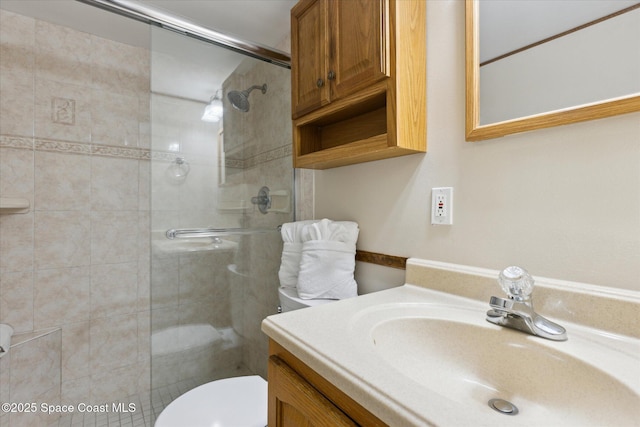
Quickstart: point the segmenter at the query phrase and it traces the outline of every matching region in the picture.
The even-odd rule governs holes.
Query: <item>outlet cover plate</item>
[[[437,188],[432,188],[431,220],[431,225],[452,225],[453,223],[452,217],[453,207],[453,187],[439,187]]]

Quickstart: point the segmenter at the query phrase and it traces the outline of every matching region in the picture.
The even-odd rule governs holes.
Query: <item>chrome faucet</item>
[[[545,318],[534,311],[531,296],[533,289],[534,281],[530,274],[524,269],[516,266],[511,266],[504,269],[500,274],[498,280],[502,288],[508,295],[508,299],[491,296],[489,303],[491,308],[487,313],[486,320],[497,325],[519,330],[530,334],[557,341],[564,341],[568,339],[565,328]]]

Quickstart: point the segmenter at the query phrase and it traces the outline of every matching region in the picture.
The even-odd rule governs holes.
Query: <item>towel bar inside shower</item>
[[[279,232],[281,228],[280,224],[279,226],[271,228],[195,228],[173,229],[167,230],[165,234],[168,239],[192,238],[209,237],[216,237],[234,235],[240,235],[264,233],[275,232]]]

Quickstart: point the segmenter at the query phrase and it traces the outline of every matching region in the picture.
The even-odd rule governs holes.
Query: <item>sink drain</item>
[[[517,407],[510,402],[503,399],[492,399],[487,403],[491,408],[503,414],[512,416],[517,415],[519,411]]]

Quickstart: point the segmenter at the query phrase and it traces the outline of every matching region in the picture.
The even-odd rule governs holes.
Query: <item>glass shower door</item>
[[[256,374],[266,377],[267,339],[260,330],[260,322],[265,317],[276,312],[279,262],[282,245],[277,226],[293,220],[293,171],[291,159],[290,78],[288,69],[161,29],[152,28],[150,121],[151,154],[150,185],[151,260],[150,264],[151,328],[151,382],[153,406],[156,413],[177,396],[200,384],[220,378]],[[216,94],[223,102],[222,116],[217,122],[201,120],[206,106]],[[167,230],[177,230],[172,236],[167,237]]]

